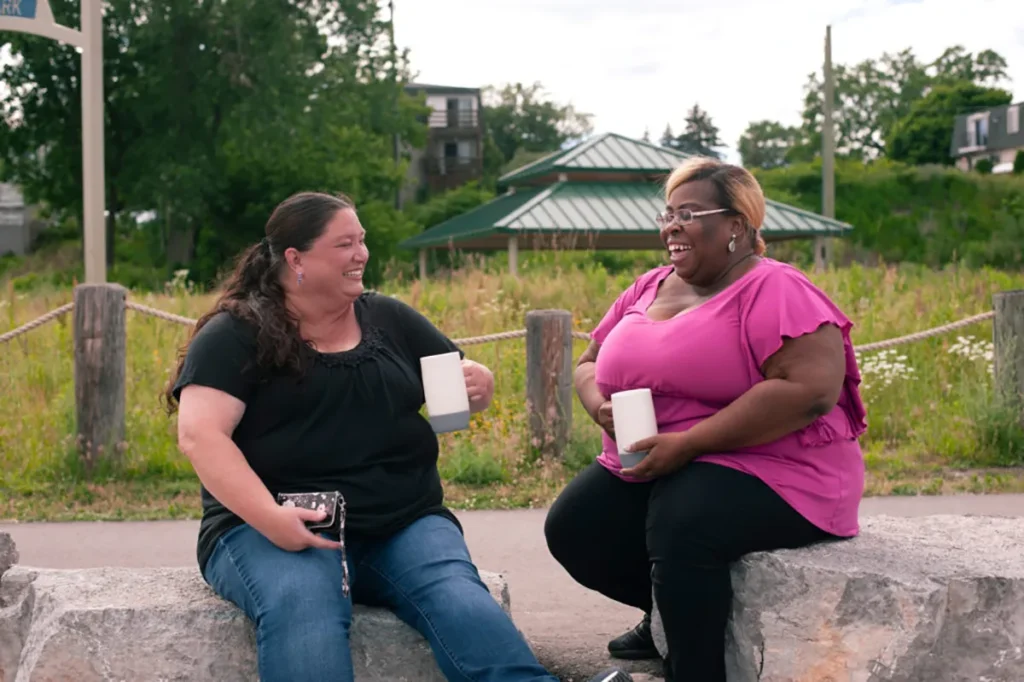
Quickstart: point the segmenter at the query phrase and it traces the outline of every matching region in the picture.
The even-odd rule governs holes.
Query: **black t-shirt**
[[[384,295],[365,292],[354,304],[363,339],[355,349],[337,353],[310,353],[314,359],[302,377],[284,370],[259,369],[255,362],[255,331],[249,323],[223,312],[212,318],[193,338],[174,392],[177,397],[186,385],[197,384],[219,389],[242,400],[247,408],[232,437],[257,475],[276,498],[277,493],[338,490],[345,496],[347,512],[346,532],[376,536],[391,535],[426,514],[444,514],[459,524],[443,504],[443,492],[437,465],[438,439],[420,411],[424,403],[419,358],[461,350],[422,315],[402,302]],[[203,512],[196,551],[203,570],[219,536],[243,522],[214,498],[204,487],[201,492]]]

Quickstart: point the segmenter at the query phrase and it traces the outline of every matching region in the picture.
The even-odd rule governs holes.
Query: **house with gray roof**
[[[956,117],[952,134],[950,154],[955,160],[956,167],[965,172],[974,169],[981,160],[989,160],[992,164],[994,173],[1011,173],[1018,151],[1024,150],[1024,128],[1022,124],[1024,109],[1024,102],[1019,102],[961,114]]]

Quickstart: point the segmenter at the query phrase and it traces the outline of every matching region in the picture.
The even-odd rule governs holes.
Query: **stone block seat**
[[[727,641],[728,682],[1024,682],[1024,518],[949,516],[908,518],[877,516],[863,519],[860,537],[805,549],[752,554],[737,563],[733,571],[734,603]],[[663,652],[666,642],[656,613],[652,622],[656,643]]]
[[[726,643],[730,682],[1024,682],[1024,518],[933,516],[915,518],[865,517],[860,537],[805,549],[754,554],[737,563],[733,571],[735,598]],[[42,570],[16,566],[17,555],[9,537],[0,536],[0,682],[237,682],[257,680],[253,630],[239,609],[213,595],[195,569],[130,569]],[[357,608],[352,629],[353,656],[359,682],[443,681],[424,638],[383,609]],[[483,573],[488,589],[507,611],[510,607],[507,585],[501,575]],[[598,669],[608,663],[604,649],[593,651],[593,665],[580,661],[581,668]],[[665,643],[658,614],[654,614],[655,638],[663,651]],[[560,652],[550,651],[552,669],[562,669]]]
[[[253,628],[240,609],[216,596],[194,568],[109,568],[58,570],[13,566],[0,580],[0,682],[258,682]],[[445,682],[424,637],[383,608],[355,607],[350,642],[358,682]],[[503,576],[481,571],[482,579],[495,599],[510,613],[510,596]],[[0,533],[0,574],[17,560],[10,538]],[[7,565],[3,565],[4,547],[9,547]]]

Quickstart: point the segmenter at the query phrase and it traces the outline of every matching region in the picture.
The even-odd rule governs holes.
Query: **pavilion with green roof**
[[[663,209],[662,184],[672,169],[689,156],[682,152],[607,132],[588,139],[571,148],[553,153],[503,175],[497,187],[505,192],[488,203],[436,225],[400,243],[400,248],[420,250],[420,277],[426,277],[427,253],[431,248],[482,251],[508,250],[510,272],[516,274],[519,249],[653,250],[662,248],[654,216]],[[768,199],[766,215],[761,232],[766,242],[847,235],[853,227],[848,224]]]

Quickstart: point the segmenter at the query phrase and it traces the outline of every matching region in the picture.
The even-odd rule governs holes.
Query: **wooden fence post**
[[[526,316],[526,351],[527,365],[526,388],[532,446],[540,450],[543,455],[562,457],[571,432],[572,418],[573,384],[572,351],[572,313],[564,310],[537,310],[528,312]]]
[[[79,284],[74,291],[74,336],[76,423],[79,452],[87,470],[91,470],[100,459],[105,457],[117,462],[125,436],[126,331],[125,325],[127,289],[117,284]]]
[[[1001,398],[1020,408],[1024,405],[1024,290],[1017,290],[996,293],[993,297],[994,317],[993,324],[994,370],[996,389]],[[1024,411],[1020,422],[1024,425]]]

